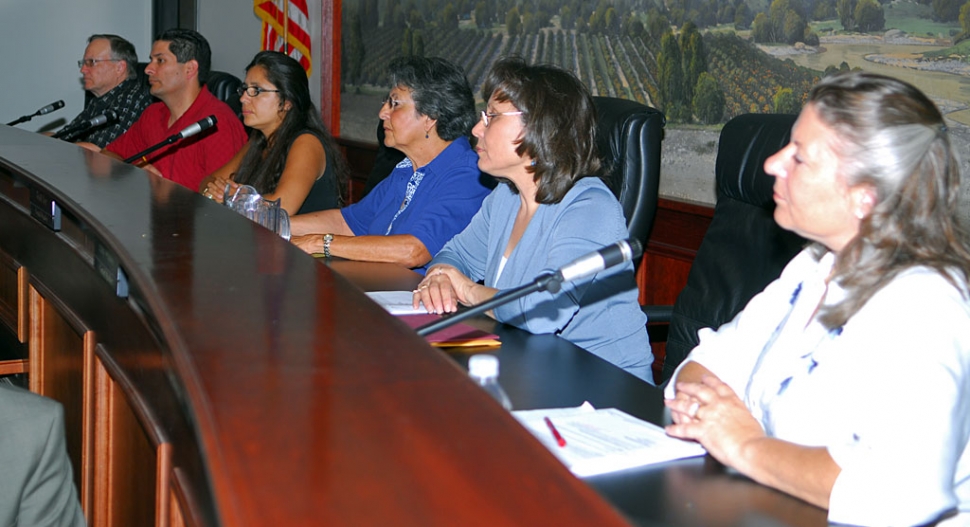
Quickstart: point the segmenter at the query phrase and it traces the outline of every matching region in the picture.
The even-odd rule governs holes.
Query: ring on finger
[[[700,406],[699,402],[695,401],[694,401],[689,408],[687,413],[690,418],[695,419],[697,418],[697,414],[700,407]]]

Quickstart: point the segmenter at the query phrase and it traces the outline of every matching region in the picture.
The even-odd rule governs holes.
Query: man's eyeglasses
[[[245,85],[241,85],[236,91],[239,96],[242,96],[244,93],[250,97],[257,97],[262,93],[267,92],[278,93],[280,90],[265,89],[258,86],[252,85],[249,86]]]
[[[525,113],[521,111],[490,113],[488,113],[484,109],[481,113],[482,121],[486,129],[489,125],[491,120],[496,117],[502,115],[521,115]]]
[[[92,68],[96,66],[99,62],[116,62],[122,59],[82,59],[77,62],[79,68],[84,67]]]

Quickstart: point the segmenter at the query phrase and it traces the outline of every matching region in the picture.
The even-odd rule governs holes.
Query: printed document
[[[594,409],[587,404],[577,408],[549,409],[514,411],[513,415],[577,476],[584,477],[673,460],[704,455],[706,450],[697,443],[669,437],[661,427],[634,417],[614,408]],[[559,446],[553,427],[565,442],[565,446]]]

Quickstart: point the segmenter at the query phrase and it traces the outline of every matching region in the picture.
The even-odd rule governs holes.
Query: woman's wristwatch
[[[331,258],[330,246],[332,241],[334,237],[333,234],[328,233],[323,236],[323,243],[324,241],[323,250],[323,254],[325,258]]]

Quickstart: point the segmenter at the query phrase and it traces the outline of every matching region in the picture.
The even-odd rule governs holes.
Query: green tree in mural
[[[758,13],[755,17],[752,26],[752,37],[756,43],[768,43],[772,41],[772,34],[770,26],[770,21],[765,13]]]
[[[539,32],[539,26],[538,21],[533,13],[525,13],[522,17],[522,24],[521,26],[523,34],[535,34]]]
[[[481,28],[485,28],[489,26],[487,19],[487,7],[484,1],[480,1],[476,4],[475,11],[475,20],[477,27]]]
[[[704,124],[715,124],[721,121],[724,113],[725,101],[724,95],[715,78],[707,72],[703,72],[700,76],[694,91],[694,95],[692,103],[692,109],[695,116]]]
[[[576,19],[575,15],[573,11],[568,5],[563,5],[560,10],[560,25],[563,30],[570,30],[575,28],[575,23]]]
[[[683,102],[693,101],[693,92],[701,74],[707,71],[707,59],[704,47],[703,39],[696,25],[689,21],[684,24],[681,30],[679,44],[683,55],[684,91]]]
[[[793,44],[799,41],[802,41],[808,27],[803,17],[793,10],[789,10],[785,15],[784,24],[781,33],[782,37],[782,41],[789,44]]]
[[[521,21],[518,8],[513,8],[506,13],[505,23],[507,32],[510,37],[518,35],[521,29]]]
[[[684,82],[682,54],[676,38],[670,29],[661,37],[661,50],[657,57],[658,68],[659,98],[664,111],[670,119],[677,121],[684,121],[689,119],[689,110],[684,103],[683,97],[684,93]]]
[[[605,31],[611,34],[617,34],[620,30],[620,17],[612,6],[605,10],[604,18],[605,26]]]
[[[856,28],[856,22],[854,18],[855,6],[855,0],[837,0],[836,8],[840,22],[844,30],[851,31]]]
[[[884,10],[882,6],[874,0],[859,0],[854,12],[854,17],[859,31],[863,32],[880,31],[884,29],[885,25]]]
[[[634,38],[639,38],[643,36],[645,32],[645,27],[637,14],[631,13],[625,20],[621,32],[623,35],[627,35]]]
[[[774,113],[791,114],[798,114],[800,111],[800,104],[790,88],[779,88],[773,97]]]
[[[655,42],[660,42],[664,34],[670,30],[671,23],[657,8],[651,8],[647,14],[647,22],[646,26],[647,32]]]
[[[754,18],[754,16],[747,4],[748,3],[742,1],[735,9],[735,12],[733,22],[736,29],[746,29],[750,28]]]
[[[936,19],[943,22],[949,22],[956,21],[959,16],[960,9],[964,2],[964,0],[933,0],[932,3],[933,12]]]
[[[970,2],[966,2],[960,9],[959,16],[959,21],[964,34],[966,35],[970,35]]]
[[[815,5],[814,9],[811,15],[813,20],[827,20],[832,18],[836,18],[838,15],[836,9],[834,0],[819,0]]]
[[[442,29],[458,29],[459,22],[458,21],[458,17],[455,6],[450,1],[440,12],[438,19],[438,27]]]

